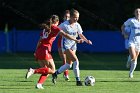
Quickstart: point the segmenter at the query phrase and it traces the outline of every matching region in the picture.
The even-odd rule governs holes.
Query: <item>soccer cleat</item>
[[[70,81],[69,77],[65,77],[65,81]]]
[[[129,74],[129,78],[133,78],[133,74]]]
[[[80,81],[76,81],[76,85],[79,86],[83,86],[82,82]]]
[[[30,68],[27,73],[26,75],[26,79],[27,79],[32,75],[34,74],[34,69]]]
[[[44,89],[42,85],[43,84],[37,84],[36,87],[38,89]]]
[[[68,74],[67,76],[65,75],[62,76],[65,78],[65,81],[70,81]]]
[[[55,73],[53,74],[52,75],[52,83],[56,84],[57,74]]]

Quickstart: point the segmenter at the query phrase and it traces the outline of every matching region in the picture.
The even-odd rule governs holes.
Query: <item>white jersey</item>
[[[128,49],[129,48],[128,43],[131,30],[131,28],[127,26],[125,26],[124,30],[125,32],[128,36],[128,38],[125,38],[125,48]]]
[[[83,31],[79,23],[77,22],[73,24],[75,25],[71,26],[69,22],[69,21],[70,20],[66,21],[60,24],[59,26],[63,31],[67,33],[71,36],[75,38],[79,37],[78,36],[78,34],[82,34]],[[77,49],[76,42],[72,40],[68,39],[64,37],[63,36],[61,42],[61,46],[65,52],[66,49],[70,49],[75,50]]]
[[[140,53],[140,22],[134,18],[130,18],[123,24],[127,27],[129,27],[131,32],[130,33],[128,43],[128,47],[135,47],[137,51],[139,51]]]

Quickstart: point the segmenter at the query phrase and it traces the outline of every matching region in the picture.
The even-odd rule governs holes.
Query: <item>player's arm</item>
[[[41,42],[41,39],[43,38],[40,37],[37,43],[36,48],[36,49],[40,46]],[[35,52],[34,51],[34,56],[36,56]],[[36,58],[35,60],[37,60]],[[35,49],[35,51],[36,51],[36,50]]]
[[[79,34],[79,37],[82,39],[88,44],[92,45],[92,41],[88,40],[83,34]]]
[[[37,44],[36,49],[40,46],[42,38],[43,37],[40,37]]]
[[[83,43],[83,39],[80,39],[78,40],[75,38],[66,33],[62,30],[59,32],[59,35],[61,35],[71,40],[73,40],[78,43]]]
[[[121,31],[123,36],[125,33],[125,28],[124,30],[125,26],[124,23],[121,27]]]
[[[128,35],[125,30],[126,26],[123,24],[121,27],[122,35],[125,37],[123,38],[128,38]]]

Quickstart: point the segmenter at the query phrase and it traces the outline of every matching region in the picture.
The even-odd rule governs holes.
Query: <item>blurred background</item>
[[[60,18],[61,21],[62,19],[63,13],[66,9],[70,9],[74,8],[78,10],[80,13],[80,18],[78,22],[80,23],[83,29],[84,33],[84,34],[88,39],[92,40],[93,44],[92,46],[84,44],[82,44],[78,45],[78,51],[85,52],[126,52],[124,45],[124,40],[122,34],[121,36],[120,28],[124,21],[126,21],[128,18],[133,17],[133,12],[135,8],[140,7],[140,0],[0,0],[0,53],[11,52],[9,53],[24,52],[32,52],[35,50],[36,44],[38,40],[40,31],[41,31],[37,24],[39,24],[45,20],[53,14],[57,14]],[[53,51],[57,51],[57,39],[54,43],[53,47]]]

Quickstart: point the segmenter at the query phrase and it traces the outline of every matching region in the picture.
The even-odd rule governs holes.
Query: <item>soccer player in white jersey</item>
[[[75,75],[76,81],[76,85],[78,86],[82,86],[82,83],[80,79],[79,63],[79,61],[76,55],[77,46],[75,42],[75,41],[68,39],[64,37],[62,37],[62,40],[61,45],[63,49],[63,50],[66,54],[67,59],[67,63],[61,66],[52,76],[53,77],[52,80],[54,84],[56,83],[57,75],[63,72],[67,69],[70,69],[72,66],[73,63],[73,71]],[[70,20],[68,20],[64,22],[59,25],[60,28],[71,36],[75,38],[79,37],[78,36],[86,42],[86,43],[91,45],[92,43],[91,41],[86,39],[86,38],[82,33],[83,31],[79,23],[77,22],[79,18],[79,12],[77,10],[73,9],[71,10],[70,11]]]
[[[131,31],[130,27],[126,27],[128,26],[124,27],[124,25],[121,26],[122,34],[124,36],[125,42],[125,49],[129,50],[128,49],[129,47],[128,46],[129,36]],[[126,68],[130,68],[130,62],[131,58],[130,54],[129,54],[126,65]]]
[[[130,61],[130,65],[131,63],[130,68],[129,77],[132,78],[133,78],[133,73],[135,69],[137,64],[137,60],[140,50],[140,8],[136,8],[134,12],[135,17],[131,18],[130,18],[123,24],[122,28],[125,29],[127,27],[129,27],[130,31],[131,31],[129,36],[128,43],[128,47],[131,60]],[[124,33],[124,35],[129,35],[126,33]]]
[[[59,36],[57,46],[58,44],[58,52],[61,59],[62,59],[63,65],[66,64],[66,55],[62,49],[61,43],[62,37],[63,36]],[[71,11],[67,10],[64,12],[63,21],[63,22],[70,19],[70,12]],[[69,75],[69,71],[67,70],[65,70],[63,75],[66,81],[69,81],[70,80]]]

